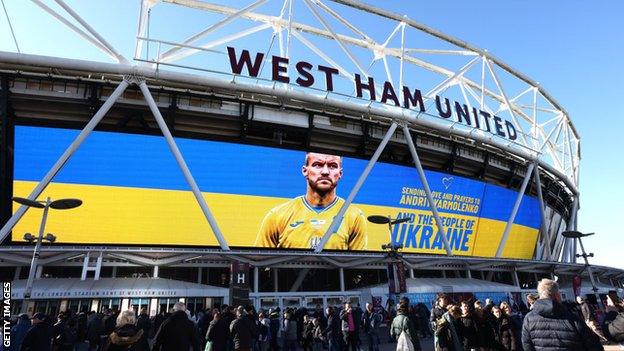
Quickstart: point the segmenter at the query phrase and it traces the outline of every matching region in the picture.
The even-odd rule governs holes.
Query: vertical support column
[[[89,135],[129,85],[129,83],[124,79],[108,98],[79,134],[43,178],[32,191],[28,197],[31,200],[36,200],[54,177]],[[11,217],[0,230],[0,241],[1,243],[15,225],[22,217],[29,207],[23,204]]]
[[[413,278],[411,279],[415,278],[414,269],[409,269],[409,272],[410,278]]]
[[[566,225],[566,230],[576,230],[576,217],[578,209],[579,200],[578,193],[574,199],[567,226]],[[571,241],[575,239],[568,238],[564,238],[564,244],[562,258],[562,262],[572,262],[570,255],[571,251],[570,249]]]
[[[534,169],[534,176],[536,185],[541,217],[540,236],[542,240],[542,246],[546,242],[545,248],[543,250],[546,254],[541,255],[547,260],[551,260],[551,254],[552,250],[551,245],[551,239],[549,231],[547,226],[546,219],[545,207],[544,202],[542,191],[541,180],[539,173],[539,167],[535,166]]]
[[[112,269],[111,276],[112,278],[116,278],[117,274],[117,266],[113,266]]]
[[[9,79],[6,75],[2,75],[0,83],[0,175],[0,225],[2,225],[11,218],[12,211],[13,181],[14,141],[14,137],[15,129],[14,120],[10,114],[11,112],[9,100],[10,95],[9,86]],[[0,237],[0,243],[4,240]]]
[[[147,102],[154,117],[169,146],[169,147],[177,162],[198,203],[216,238],[219,243],[222,250],[229,251],[229,247],[219,227],[204,198],[179,149],[150,92],[145,81],[140,81],[139,86],[144,96],[145,101]]]
[[[517,271],[515,267],[514,267],[512,272],[512,276],[513,284],[517,286],[519,288],[521,288],[519,279]]]
[[[407,125],[403,125],[403,132],[406,139],[412,157],[427,197],[428,202],[432,213],[436,221],[439,235],[441,235],[444,246],[448,256],[453,256],[448,239],[447,234],[444,228],[436,206],[427,180],[425,174],[410,133],[409,129]]]
[[[315,253],[320,253],[323,249],[332,234],[336,232],[340,226],[347,209],[351,204],[357,194],[374,166],[397,127],[397,123],[393,121],[387,132],[363,171],[337,214],[334,218],[328,229],[324,234],[319,243],[315,249]]]
[[[202,267],[198,267],[197,278],[197,282],[198,284],[202,284],[202,279],[203,269]]]
[[[253,291],[257,293],[259,292],[259,269],[258,267],[254,267],[254,286]]]
[[[343,292],[345,291],[344,271],[344,268],[340,268],[339,271],[340,287],[340,291]]]
[[[522,184],[512,210],[512,212],[506,225],[500,242],[496,253],[496,257],[501,257],[503,252],[511,230],[513,224],[521,203],[523,197],[532,174],[535,166],[535,164],[531,163],[528,168]]]
[[[159,278],[159,266],[155,265],[153,268],[153,278]]]
[[[442,276],[443,278],[447,278],[446,271],[444,270],[442,270]]]
[[[36,268],[35,279],[41,279],[42,275],[43,267],[42,265],[38,265]]]
[[[472,279],[472,274],[469,266],[467,264],[466,269],[466,274],[467,278]]]
[[[13,280],[18,280],[21,274],[21,272],[22,266],[16,266],[16,268],[14,272],[14,276]]]

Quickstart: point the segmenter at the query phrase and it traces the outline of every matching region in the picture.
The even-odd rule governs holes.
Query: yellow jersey
[[[336,197],[332,203],[324,207],[314,207],[307,202],[304,196],[299,196],[270,210],[263,220],[255,243],[256,247],[304,249],[313,249],[317,246],[344,202],[342,198]],[[365,250],[367,246],[366,220],[362,211],[351,205],[347,210],[339,228],[330,238],[324,248],[338,250]]]

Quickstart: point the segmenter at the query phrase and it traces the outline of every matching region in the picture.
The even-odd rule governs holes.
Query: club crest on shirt
[[[327,222],[323,219],[311,219],[310,222],[312,226],[316,229],[318,229]]]

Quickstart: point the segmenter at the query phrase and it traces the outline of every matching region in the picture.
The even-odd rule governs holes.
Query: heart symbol
[[[443,177],[442,180],[442,182],[446,190],[451,186],[453,179],[453,177]]]

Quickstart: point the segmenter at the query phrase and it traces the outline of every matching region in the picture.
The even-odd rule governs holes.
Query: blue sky
[[[593,237],[586,239],[586,249],[595,253],[594,263],[624,268],[624,257],[621,253],[622,241],[622,228],[618,220],[624,207],[621,202],[624,195],[620,181],[623,168],[619,152],[624,148],[621,107],[624,76],[624,26],[621,21],[624,5],[622,1],[533,1],[461,1],[439,0],[435,1],[383,1],[374,4],[399,14],[406,14],[410,18],[479,47],[486,49],[500,59],[538,82],[567,110],[581,137],[581,209],[579,213],[579,230],[598,233]],[[78,37],[30,2],[21,0],[5,0],[22,52],[108,61],[105,56],[88,44],[81,43]],[[66,1],[129,59],[132,55],[139,4],[139,0],[83,1]],[[154,22],[182,19],[180,24],[159,28],[152,28],[152,32],[167,37],[186,36],[204,27],[206,23],[216,18],[177,8],[170,12],[154,13]],[[0,51],[16,51],[3,12],[0,16]],[[373,33],[378,25],[364,15],[359,26]],[[391,28],[382,28],[386,35]],[[278,6],[273,1],[266,6]]]

